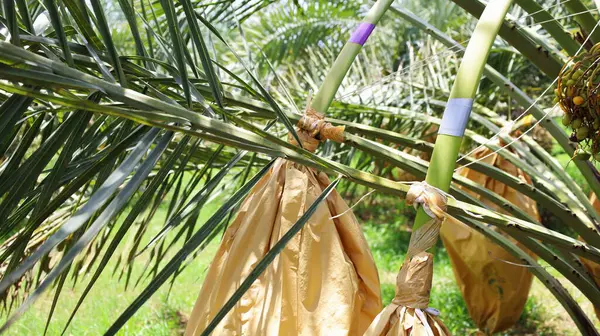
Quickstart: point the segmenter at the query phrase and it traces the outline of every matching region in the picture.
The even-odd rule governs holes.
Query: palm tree
[[[92,273],[78,307],[112,258],[119,258],[125,275],[139,253],[150,253],[150,265],[143,274],[153,280],[113,326],[116,330],[163,284],[177,275],[189,260],[220,234],[239,202],[260,177],[271,158],[281,157],[346,178],[340,186],[352,194],[359,185],[403,198],[409,186],[387,178],[389,170],[402,169],[423,180],[428,164],[419,155],[433,151],[433,143],[421,139],[431,126],[438,124],[474,21],[486,5],[478,0],[454,0],[455,6],[444,3],[396,5],[386,14],[368,46],[358,55],[328,113],[332,123],[346,126],[347,136],[343,144],[326,143],[315,155],[287,143],[283,137],[301,117],[301,110],[310,89],[315,91],[368,2],[230,1],[94,1],[3,1],[0,23],[0,217],[2,279],[0,286],[7,309],[19,306],[15,318],[55,282],[54,308],[69,274]],[[517,140],[504,132],[499,135],[515,151],[502,150],[488,139],[512,124],[513,110],[533,115],[567,155],[574,156],[576,148],[565,132],[552,118],[551,85],[566,61],[580,50],[582,41],[567,33],[576,27],[585,41],[600,42],[596,20],[584,3],[578,0],[561,3],[517,0],[503,24],[485,69],[463,146],[464,153],[476,146],[487,146],[530,175],[535,188],[494,167],[465,157],[458,162],[498,180],[531,198],[584,239],[585,243],[543,226],[498,195],[455,174],[451,191],[458,201],[449,203],[449,212],[486,235],[525,262],[561,302],[583,331],[594,327],[559,282],[508,239],[485,226],[491,223],[538,255],[582,291],[593,304],[600,307],[600,292],[590,274],[573,259],[575,255],[600,263],[599,215],[588,200],[588,191],[600,194],[600,184],[594,163],[580,159],[572,162],[587,185],[583,188],[556,159],[527,134]],[[140,244],[161,202],[168,201],[168,216],[161,230],[145,244]],[[459,185],[506,209],[511,216],[494,213],[457,186]],[[217,197],[220,207],[207,222],[198,223],[199,211]],[[117,256],[113,252],[133,233],[126,255]]]

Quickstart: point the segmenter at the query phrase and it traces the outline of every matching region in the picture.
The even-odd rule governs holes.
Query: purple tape
[[[370,35],[374,29],[375,25],[371,23],[367,23],[363,22],[358,27],[352,34],[349,40],[349,42],[358,43],[356,44],[364,45]]]

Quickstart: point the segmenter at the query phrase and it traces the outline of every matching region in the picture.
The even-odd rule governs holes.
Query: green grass
[[[409,225],[412,221],[413,211],[405,209],[401,200],[374,195],[354,209],[362,223],[380,274],[384,304],[390,303],[394,296],[396,274],[404,258],[410,235]],[[146,303],[126,325],[119,335],[179,335],[184,331],[187,315],[191,310],[198,294],[206,270],[218,245],[215,241],[197,257],[179,276],[170,292],[167,284]],[[147,281],[125,288],[123,281],[111,273],[115,265],[113,259],[88,296],[66,334],[71,335],[101,335],[146,285]],[[438,244],[435,252],[434,281],[430,305],[440,310],[442,319],[454,335],[471,335],[476,329],[469,315],[454,278],[449,260],[442,245]],[[576,329],[562,308],[545,288],[536,279],[522,317],[514,329],[508,331],[503,335],[577,335]],[[52,300],[53,291],[44,295],[7,334],[11,335],[39,335],[43,333]],[[68,280],[48,331],[48,335],[59,335],[89,278],[83,276],[73,288]],[[163,225],[167,207],[162,205],[145,237],[145,241],[151,238]],[[135,261],[132,279],[136,279],[145,267],[149,255],[143,254]],[[215,203],[202,210],[200,221],[204,221],[217,207]],[[567,286],[579,302],[586,303],[585,298],[572,287]],[[593,314],[588,302],[584,307],[586,311]]]
[[[185,328],[186,314],[193,305],[203,280],[205,272],[218,246],[218,242],[213,242],[191,263],[183,271],[178,277],[170,291],[168,281],[129,321],[118,335],[178,335]],[[119,280],[120,268],[114,275],[112,272],[116,265],[116,260],[127,241],[131,240],[135,231],[135,227],[123,241],[120,250],[116,252],[84,302],[65,335],[99,335],[106,331],[124,309],[136,298],[149,281],[142,281],[136,285],[136,281],[146,267],[150,253],[141,254],[133,263],[132,280],[126,289],[124,276]],[[44,295],[9,331],[7,335],[42,335],[53,299],[54,289]],[[63,288],[58,305],[48,329],[48,335],[60,335],[76,303],[87,284],[90,276],[82,276],[75,286],[68,280]],[[163,226],[166,215],[168,202],[163,202],[153,218],[149,229],[141,246],[148,242]],[[217,204],[210,204],[202,211],[199,221],[203,223],[216,209]],[[174,252],[183,244],[178,244]],[[172,232],[171,237],[176,233]]]

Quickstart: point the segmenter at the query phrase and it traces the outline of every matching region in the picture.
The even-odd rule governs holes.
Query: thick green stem
[[[530,32],[524,29],[520,29],[518,25],[514,22],[509,22],[507,19],[500,28],[499,35],[506,41],[513,46],[524,56],[535,64],[545,73],[551,78],[555,78],[558,74],[562,66],[562,62],[553,55],[550,51],[545,49],[542,45],[531,41],[537,41],[536,37],[530,35]],[[485,7],[484,1],[478,0],[451,0],[455,3],[467,11],[475,17],[480,17]]]
[[[496,36],[503,22],[512,0],[491,0],[483,12],[467,47],[450,94],[449,101],[456,98],[473,99],[475,95],[487,58]],[[428,184],[448,192],[462,140],[462,135],[438,134],[426,179]],[[413,230],[419,228],[431,218],[420,208],[415,219]],[[454,112],[446,109],[445,114]]]
[[[348,71],[352,63],[362,48],[362,44],[357,43],[350,40],[344,46],[327,75],[325,79],[312,101],[311,107],[320,113],[325,113],[331,104],[341,83]],[[393,0],[378,0],[369,11],[362,22],[376,25],[383,15],[393,2]]]

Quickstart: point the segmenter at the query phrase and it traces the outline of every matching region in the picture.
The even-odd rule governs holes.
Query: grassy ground
[[[214,242],[190,264],[178,278],[170,292],[165,285],[127,324],[119,335],[179,335],[184,330],[187,313],[191,310],[202,282],[206,268],[218,246]],[[405,211],[394,199],[374,197],[375,203],[365,202],[354,210],[359,215],[379,270],[382,283],[382,292],[385,305],[394,297],[395,277],[403,259],[409,240],[410,211]],[[147,281],[127,287],[110,273],[115,265],[113,260],[92,290],[66,333],[68,335],[101,335],[144,287]],[[562,308],[540,282],[536,280],[522,317],[515,329],[507,331],[504,335],[577,335],[576,328]],[[477,330],[470,319],[461,295],[454,279],[449,261],[442,246],[436,249],[434,284],[430,306],[440,309],[443,320],[455,335],[470,335]],[[10,331],[8,335],[42,335],[54,293],[48,293],[37,302]],[[85,277],[74,286],[63,289],[58,307],[48,330],[48,335],[60,335],[67,320],[87,281]],[[152,230],[145,235],[148,240],[158,230],[164,222],[165,209],[161,209],[153,220]],[[132,278],[136,279],[145,267],[149,255],[145,254],[136,259]],[[571,291],[587,312],[593,315],[592,308],[585,298],[570,287]],[[200,221],[206,219],[214,210],[214,206],[203,210]]]
[[[184,331],[187,313],[191,310],[204,278],[204,274],[218,246],[216,241],[207,247],[179,276],[169,292],[168,282],[131,318],[118,335],[178,335]],[[139,294],[149,281],[141,281],[136,287],[135,282],[147,265],[149,254],[145,253],[135,259],[130,286],[126,289],[122,277],[119,281],[119,272],[113,275],[112,271],[116,263],[116,257],[122,251],[117,251],[79,310],[65,335],[102,335],[116,319]],[[11,335],[42,335],[44,330],[52,302],[54,291],[44,295],[19,321],[7,334]],[[88,280],[86,276],[73,287],[68,281],[62,291],[60,300],[46,335],[60,335],[77,301],[84,290]],[[164,223],[166,212],[167,202],[165,202],[154,217],[150,229],[145,236],[144,244],[158,232]],[[216,208],[216,203],[201,211],[200,222],[206,220]]]

